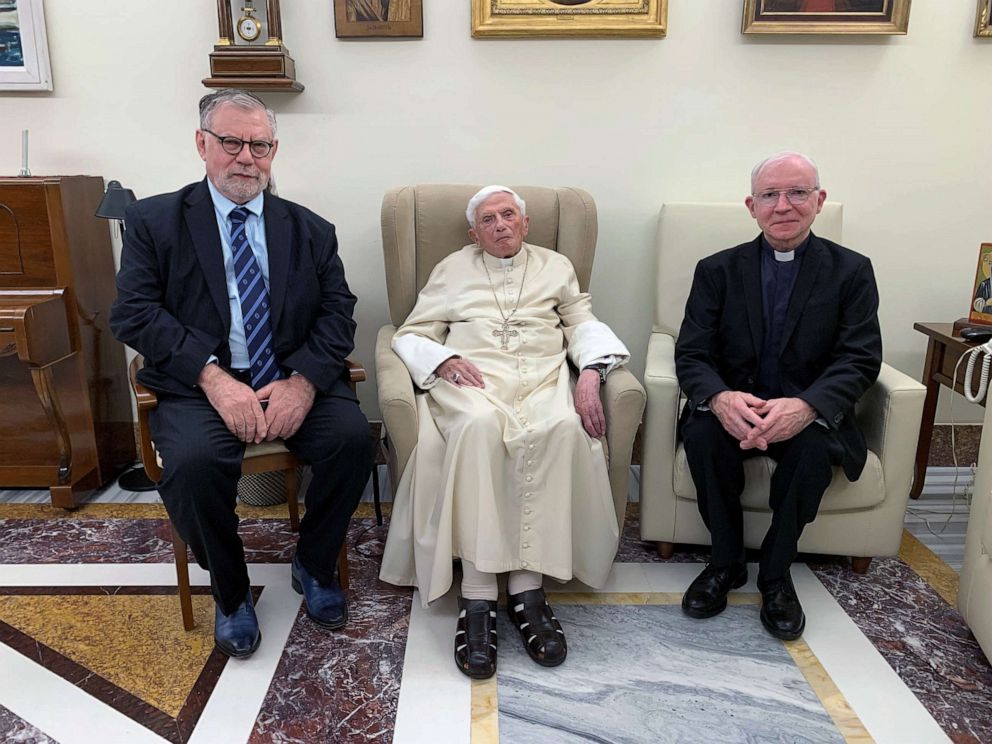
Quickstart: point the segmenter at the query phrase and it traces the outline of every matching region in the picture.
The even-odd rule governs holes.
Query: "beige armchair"
[[[674,359],[674,348],[696,262],[704,256],[753,238],[759,230],[743,204],[703,204],[671,203],[662,206],[657,237],[658,257],[655,321],[647,353],[645,380],[648,395],[641,480],[641,538],[656,542],[661,557],[671,557],[675,543],[710,544],[710,536],[697,510],[696,494],[681,444],[676,442],[676,425],[681,403]],[[857,418],[869,445],[868,461],[859,481],[850,484],[838,467],[822,502],[817,518],[804,531],[798,548],[804,552],[852,556],[855,571],[866,572],[872,557],[898,554],[925,392],[923,385],[884,363],[878,380],[857,405]],[[758,548],[771,521],[767,490],[776,463],[765,457],[755,457],[745,462],[746,484],[742,499],[745,510],[744,539],[746,547]],[[816,234],[840,242],[842,205],[827,202],[813,227]]]
[[[386,433],[387,457],[393,494],[418,438],[416,392],[406,367],[391,349],[392,336],[414,307],[418,295],[434,266],[444,257],[469,243],[465,210],[468,201],[481,185],[419,185],[392,189],[383,198],[381,217],[382,235],[391,323],[378,332],[375,356],[379,401]],[[572,261],[581,289],[588,290],[596,244],[598,224],[595,204],[589,194],[577,188],[522,187],[513,187],[526,202],[530,222],[529,243],[562,253]],[[609,472],[619,525],[623,523],[627,499],[630,461],[633,443],[644,406],[645,392],[633,374],[623,367],[610,374],[602,392],[607,425],[607,448],[610,455]]]
[[[992,660],[992,436],[986,432],[982,439],[965,544],[965,557],[959,584],[958,607],[988,659]],[[992,432],[992,406],[986,406],[985,425]]]

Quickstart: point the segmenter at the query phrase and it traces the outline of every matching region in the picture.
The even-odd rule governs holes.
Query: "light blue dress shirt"
[[[268,257],[263,210],[264,197],[262,193],[243,205],[236,204],[219,192],[208,178],[207,183],[212,198],[220,236],[231,318],[229,341],[232,369],[244,370],[250,367],[250,359],[247,348],[241,305],[234,268],[234,260],[231,245],[231,227],[230,212],[238,206],[244,206],[249,212],[245,227],[247,240],[261,270],[266,289],[270,290]],[[208,362],[218,361],[213,355]]]

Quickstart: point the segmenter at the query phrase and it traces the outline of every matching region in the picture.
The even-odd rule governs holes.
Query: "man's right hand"
[[[753,408],[762,405],[764,400],[748,393],[737,391],[723,391],[711,397],[709,401],[709,408],[717,417],[724,429],[736,439],[741,442],[747,440],[752,429],[763,422],[762,418]]]
[[[254,390],[230,376],[215,363],[208,363],[203,369],[198,380],[199,387],[203,390],[211,404],[219,414],[227,427],[239,440],[248,443],[261,443],[267,434],[267,426],[264,412]]]
[[[472,363],[466,359],[459,357],[451,357],[440,364],[435,370],[434,374],[457,386],[468,386],[481,388],[485,387],[483,376],[480,370]]]

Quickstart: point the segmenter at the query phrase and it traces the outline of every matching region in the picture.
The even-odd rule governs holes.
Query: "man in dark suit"
[[[776,637],[789,640],[800,637],[806,621],[789,573],[803,527],[815,518],[823,494],[832,479],[832,466],[841,465],[849,481],[858,479],[867,459],[867,446],[854,418],[854,405],[877,377],[881,362],[881,337],[877,318],[878,294],[869,259],[812,233],[811,226],[826,199],[814,162],[799,153],[780,153],[761,162],[752,173],[752,194],[744,201],[763,233],[754,240],[707,257],[698,263],[676,347],[677,376],[688,400],[679,425],[701,515],[712,536],[712,560],[687,590],[681,606],[688,615],[699,618],[714,616],[726,607],[728,591],[747,582],[740,497],[744,486],[743,460],[760,453],[778,462],[770,484],[771,525],[762,542],[758,578],[762,598],[761,623]]]
[[[338,629],[347,621],[347,603],[335,575],[336,558],[371,469],[373,449],[368,423],[346,381],[345,357],[353,350],[355,298],[347,287],[333,226],[311,211],[265,192],[277,147],[275,114],[249,92],[223,89],[201,98],[196,147],[206,166],[206,179],[175,192],[138,201],[129,208],[111,327],[116,337],[146,357],[138,379],[158,393],[160,403],[150,417],[151,434],[165,466],[158,488],[174,525],[209,575],[216,604],[215,641],[222,652],[235,657],[249,656],[261,641],[235,512],[236,486],[246,445],[280,438],[292,452],[311,465],[313,477],[305,498],[306,510],[292,567],[293,586],[303,593],[309,617],[322,626]]]

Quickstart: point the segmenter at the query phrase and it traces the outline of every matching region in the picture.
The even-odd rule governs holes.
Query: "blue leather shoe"
[[[294,555],[292,563],[292,587],[298,593],[303,594],[308,616],[317,624],[327,629],[337,629],[343,627],[348,621],[347,601],[344,593],[335,579],[329,584],[321,584],[309,574],[299,561],[298,555]]]
[[[249,657],[259,646],[261,636],[251,594],[249,590],[244,601],[229,615],[224,615],[219,604],[215,604],[215,623],[214,634],[216,647],[223,653],[230,657],[237,658]]]

